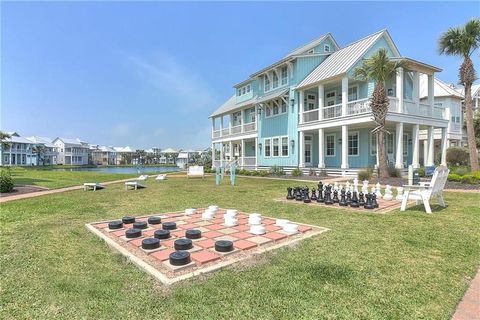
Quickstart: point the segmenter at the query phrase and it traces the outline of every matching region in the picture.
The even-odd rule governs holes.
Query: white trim
[[[328,134],[324,134],[325,140],[325,157],[336,157],[337,142],[336,133],[330,133]],[[328,155],[328,141],[327,141],[329,136],[333,136],[334,137],[334,141],[333,155]]]
[[[304,150],[303,148],[304,158],[304,167],[308,166],[312,166],[313,162],[313,135],[311,134],[305,134],[304,137]],[[308,163],[306,160],[305,153],[306,149],[305,147],[308,143],[309,146],[310,144],[310,160]],[[311,137],[310,138],[307,143],[307,137]]]
[[[271,138],[264,138],[263,141],[263,157],[266,158],[271,158],[272,156],[273,151],[272,148],[272,143]],[[266,141],[270,141],[269,142],[270,151],[269,149],[269,154],[267,157],[266,150],[266,145],[267,147]]]

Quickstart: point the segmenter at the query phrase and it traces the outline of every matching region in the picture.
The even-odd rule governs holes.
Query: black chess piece
[[[327,185],[325,188],[325,194],[324,203],[327,205],[332,205],[333,203],[333,201],[331,197],[332,190],[331,192],[332,187],[331,185]]]
[[[286,199],[291,200],[295,198],[292,193],[292,190],[294,190],[290,187],[288,187],[287,190],[287,194]]]
[[[374,206],[372,202],[372,194],[368,193],[364,196],[366,197],[366,201],[364,207],[366,209],[374,209]]]
[[[311,201],[311,200],[309,196],[309,191],[308,187],[307,187],[303,189],[303,202],[306,203],[310,203]]]
[[[333,202],[335,203],[339,203],[338,192],[338,190],[334,190],[333,195]]]
[[[359,206],[359,201],[357,196],[357,192],[355,191],[352,192],[352,197],[351,201],[350,206],[354,208],[358,208]]]
[[[300,187],[295,187],[295,200],[298,201],[302,201],[303,199],[303,198]]]
[[[351,201],[351,193],[349,189],[346,193],[346,201],[347,205],[350,205]]]
[[[322,187],[318,189],[318,193],[317,202],[319,203],[323,203],[324,201],[324,196],[323,183],[322,185],[320,181],[319,186],[320,187]]]
[[[379,207],[378,203],[376,199],[377,197],[375,193],[373,193],[372,196],[372,203],[374,207],[375,208],[379,208]]]
[[[346,193],[344,188],[342,188],[341,193],[341,197],[339,203],[340,206],[347,206],[346,199]]]
[[[311,199],[312,201],[316,201],[317,199],[316,189],[314,188],[312,188],[311,195]]]
[[[363,192],[360,192],[359,195],[359,206],[362,206],[362,208],[365,204],[364,196]]]

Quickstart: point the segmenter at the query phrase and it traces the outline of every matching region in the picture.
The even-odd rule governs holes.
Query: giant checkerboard
[[[147,224],[147,228],[143,230],[141,236],[136,238],[125,238],[125,231],[132,228],[132,224],[124,224],[122,229],[109,229],[109,223],[114,220],[89,223],[86,226],[90,231],[103,239],[111,246],[128,258],[135,264],[165,284],[171,284],[189,278],[214,271],[226,266],[234,264],[271,250],[294,243],[327,231],[327,228],[298,223],[298,232],[292,234],[283,231],[282,227],[277,226],[275,218],[263,217],[261,222],[265,227],[265,233],[261,235],[251,234],[248,222],[248,214],[240,212],[237,213],[238,225],[233,227],[225,227],[223,217],[225,210],[219,209],[212,220],[202,220],[202,214],[205,209],[198,209],[194,215],[187,215],[183,212],[174,212],[148,215],[134,218],[136,222],[147,221],[149,217],[156,216],[161,218],[161,224]],[[188,250],[192,262],[182,266],[174,266],[170,264],[169,257],[171,253],[175,251],[174,246],[175,239],[185,238],[185,232],[190,229],[201,230],[201,239],[192,239],[193,247]],[[161,229],[164,222],[176,222],[176,229],[170,231],[170,238],[160,240],[160,247],[152,250],[146,250],[141,247],[143,239],[152,238],[156,230]],[[230,252],[219,252],[215,250],[215,242],[219,240],[228,240],[233,242],[234,250]]]

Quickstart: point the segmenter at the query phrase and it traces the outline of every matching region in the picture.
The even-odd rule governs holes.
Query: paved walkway
[[[475,277],[471,283],[470,286],[462,300],[457,307],[456,311],[453,316],[452,320],[480,320],[480,268]]]

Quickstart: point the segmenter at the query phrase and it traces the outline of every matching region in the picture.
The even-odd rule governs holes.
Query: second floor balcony
[[[234,136],[243,134],[256,133],[257,131],[257,123],[255,122],[252,122],[248,123],[229,126],[225,128],[222,128],[215,130],[212,131],[212,138],[221,138],[230,136]]]

